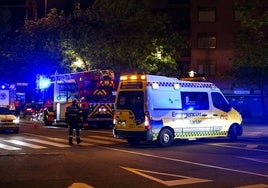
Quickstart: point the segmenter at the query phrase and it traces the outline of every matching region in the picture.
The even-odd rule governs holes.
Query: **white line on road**
[[[252,158],[242,157],[237,157],[239,158],[248,160],[257,162],[261,163],[268,164],[268,160],[264,161],[266,160],[261,160]]]
[[[251,172],[240,170],[234,169],[218,166],[206,164],[190,161],[178,159],[166,157],[154,155],[143,153],[131,151],[120,149],[113,148],[102,146],[98,146],[100,147],[107,148],[105,149],[121,152],[128,153],[142,156],[154,158],[165,160],[173,161],[178,162],[194,165],[210,168],[212,168],[222,170],[236,172],[251,175],[257,176],[264,177],[268,178],[268,174],[263,174],[259,173]]]
[[[33,142],[35,142],[43,144],[55,146],[60,147],[70,147],[70,146],[66,144],[62,144],[48,141],[37,139],[25,139]]]
[[[3,144],[0,143],[0,148],[7,150],[21,150],[21,148],[19,148],[7,145]]]
[[[206,144],[209,145],[221,147],[230,148],[243,150],[254,151],[264,152],[268,152],[268,150],[256,149],[257,146],[255,144],[253,149],[253,145],[249,146],[250,145],[246,145],[246,147],[242,147],[234,146],[226,145],[226,143],[221,143],[223,144],[218,143],[214,143],[212,144]]]
[[[11,143],[17,145],[24,146],[36,149],[42,149],[47,148],[45,147],[38,145],[33,144],[24,142],[23,141],[15,140],[3,140],[6,142]]]

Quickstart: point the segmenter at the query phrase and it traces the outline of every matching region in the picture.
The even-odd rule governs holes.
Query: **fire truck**
[[[76,99],[80,101],[81,106],[86,112],[86,116],[83,120],[87,121],[82,124],[85,126],[90,126],[95,127],[105,125],[111,126],[113,123],[113,114],[115,98],[115,95],[117,88],[114,71],[110,70],[103,70],[98,69],[94,70],[81,72],[65,74],[56,74],[51,76],[50,79],[54,86],[54,106],[56,113],[56,121],[65,121],[65,116],[66,108],[71,104],[72,100]],[[87,102],[87,105],[82,105]]]

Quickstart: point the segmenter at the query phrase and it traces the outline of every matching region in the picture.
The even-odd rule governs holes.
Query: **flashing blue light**
[[[1,89],[5,89],[6,87],[7,86],[3,85],[2,84]]]
[[[49,88],[51,84],[50,79],[46,77],[40,76],[39,83],[39,89],[45,89]]]
[[[195,110],[194,109],[194,107],[190,107],[186,110],[191,111]]]

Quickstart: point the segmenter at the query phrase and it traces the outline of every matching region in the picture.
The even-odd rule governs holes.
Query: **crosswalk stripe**
[[[25,139],[33,142],[35,142],[43,144],[55,146],[60,147],[70,147],[70,146],[66,144],[62,144],[48,141],[37,139]]]
[[[7,145],[3,144],[0,143],[0,148],[7,150],[21,150],[21,148],[19,148]]]
[[[94,135],[95,136],[89,136],[90,138],[94,138],[103,140],[107,140],[112,141],[116,143],[121,142],[126,142],[126,141],[116,138],[106,137]]]
[[[50,137],[46,137],[47,139],[60,142],[64,142],[64,143],[68,142],[67,139],[55,138]],[[80,145],[87,146],[91,146],[94,144],[90,144],[88,143],[83,142],[81,143],[80,144]],[[80,140],[85,140],[83,138]],[[75,142],[75,139],[74,140]]]
[[[25,142],[17,140],[5,140],[3,141],[7,142],[17,145],[24,146],[36,149],[42,149],[47,148],[39,145],[38,145]]]
[[[82,138],[83,141],[85,141],[96,144],[114,144],[115,142],[108,141],[102,140],[98,140],[94,138]]]
[[[64,148],[71,147],[68,143],[68,139],[49,137],[41,135],[34,134],[28,133],[23,133],[23,134],[34,137],[39,137],[37,138],[31,138],[25,139],[26,141],[17,140],[13,139],[7,140],[2,140],[2,142],[4,142],[19,146],[32,148],[35,149],[43,149],[48,147],[44,145],[47,145]],[[111,137],[94,135],[88,135],[90,136],[80,138],[84,141],[79,144],[79,145],[84,146],[90,146],[98,144],[113,144],[122,142],[126,142],[125,141]],[[0,143],[0,149],[9,150],[20,150],[23,148],[16,147],[11,145],[3,144],[5,143]],[[34,143],[44,144],[42,145],[38,145]],[[75,138],[74,140],[74,145],[75,143]],[[29,143],[30,142],[35,142],[33,143]]]

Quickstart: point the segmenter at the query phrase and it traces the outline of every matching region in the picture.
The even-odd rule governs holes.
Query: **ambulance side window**
[[[231,108],[229,104],[225,98],[223,97],[221,93],[216,92],[212,92],[211,94],[213,105],[214,107],[219,109],[225,112],[229,112]]]
[[[182,102],[182,106],[183,110],[207,110],[209,109],[209,105],[208,94],[207,92],[181,92]]]

